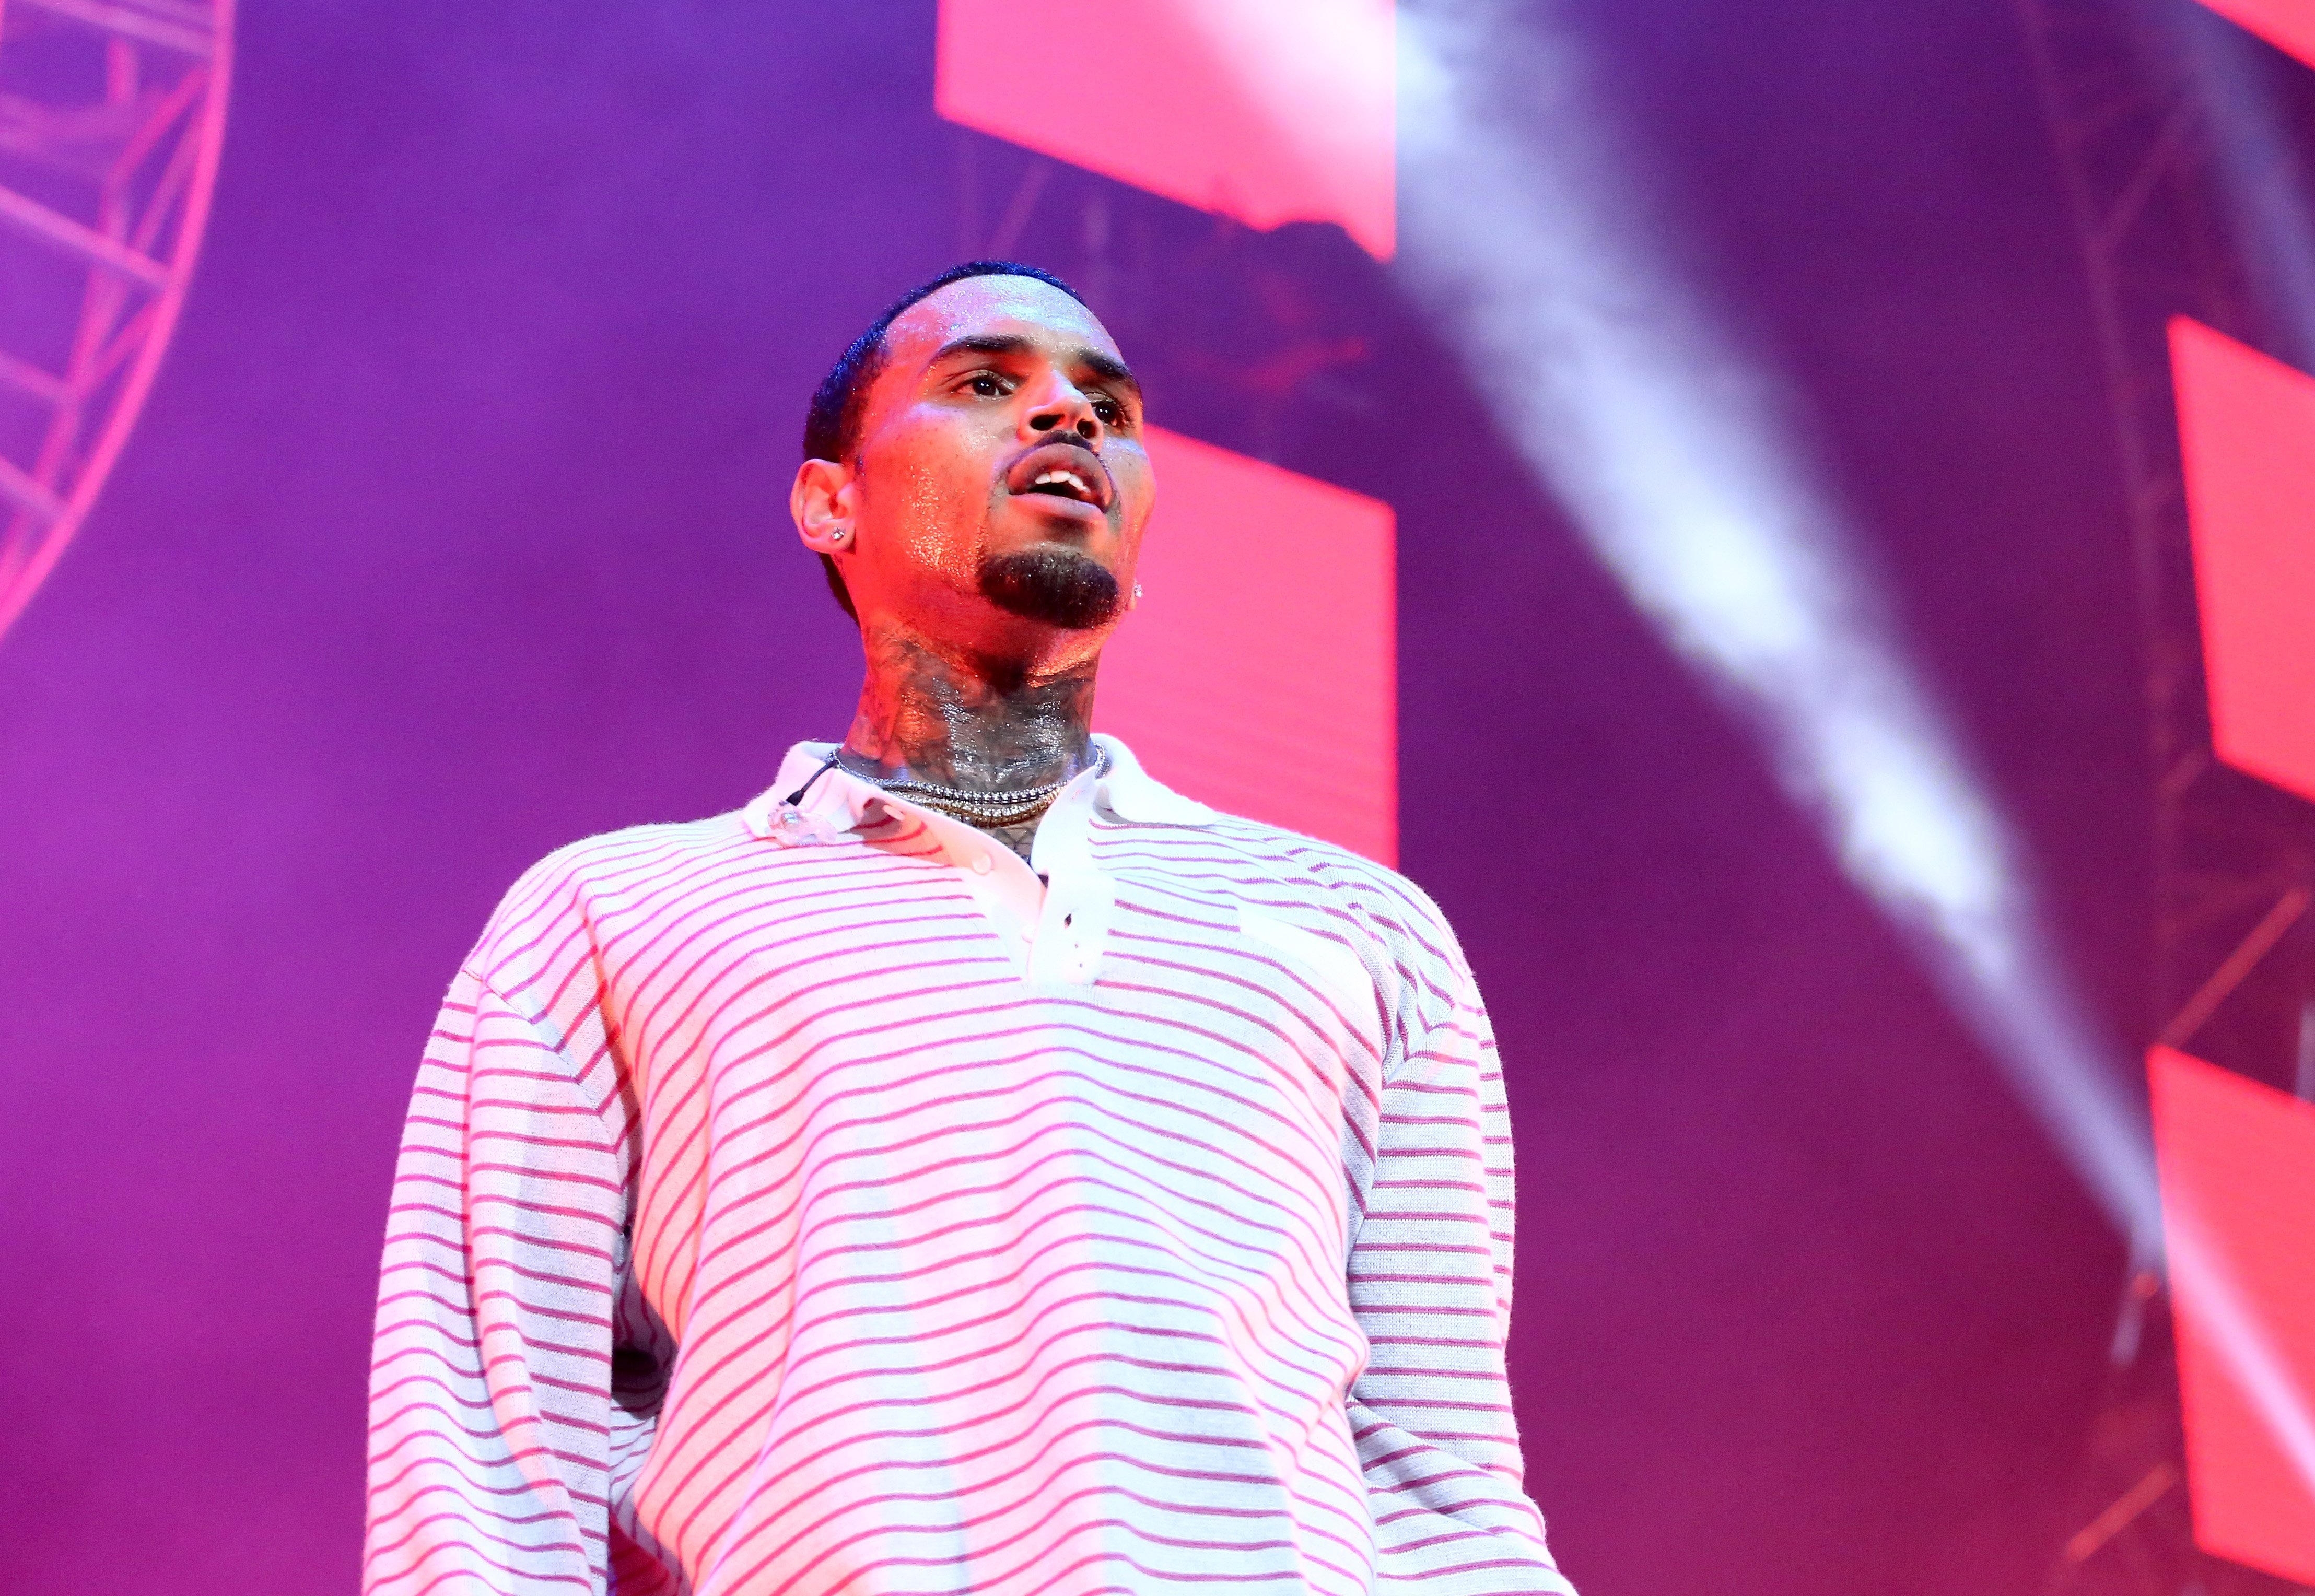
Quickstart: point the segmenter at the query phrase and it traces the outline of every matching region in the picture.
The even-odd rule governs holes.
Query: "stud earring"
[[[848,529],[840,528],[830,530],[829,536],[830,542],[840,543],[846,539],[848,535]]]
[[[1143,586],[1138,580],[1133,585],[1132,593],[1133,603],[1138,604],[1143,596]]]

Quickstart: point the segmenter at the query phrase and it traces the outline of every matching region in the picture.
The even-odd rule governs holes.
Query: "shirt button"
[[[971,858],[971,868],[975,873],[984,875],[989,873],[992,868],[992,864],[989,856],[982,853],[976,853]]]

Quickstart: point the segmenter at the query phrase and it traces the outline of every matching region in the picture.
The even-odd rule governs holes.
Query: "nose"
[[[1097,449],[1105,433],[1102,421],[1095,412],[1091,401],[1065,377],[1057,377],[1049,392],[1038,397],[1026,412],[1025,426],[1033,436],[1043,437],[1066,430]]]

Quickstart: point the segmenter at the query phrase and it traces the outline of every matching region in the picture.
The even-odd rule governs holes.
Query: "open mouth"
[[[1072,445],[1054,444],[1037,448],[1020,460],[1007,474],[1007,489],[1015,494],[1047,496],[1085,504],[1098,510],[1107,510],[1114,492],[1109,474],[1091,450]]]

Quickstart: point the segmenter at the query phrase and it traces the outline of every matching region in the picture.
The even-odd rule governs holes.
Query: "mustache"
[[[1073,447],[1098,462],[1101,457],[1090,442],[1073,431],[1056,430],[1044,436],[1010,457],[1007,464],[1008,469],[1031,454],[1042,449],[1056,446]]]

